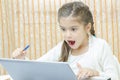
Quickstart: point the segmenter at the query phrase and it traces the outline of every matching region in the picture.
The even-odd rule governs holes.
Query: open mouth
[[[68,41],[69,45],[74,45],[75,43],[75,41]]]

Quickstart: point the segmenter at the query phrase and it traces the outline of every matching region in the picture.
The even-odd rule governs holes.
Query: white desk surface
[[[14,80],[8,75],[1,75],[0,78],[0,80]],[[107,79],[100,77],[94,77],[89,80],[107,80]]]
[[[12,79],[11,78],[9,75],[1,75],[0,78],[0,80],[14,80]]]

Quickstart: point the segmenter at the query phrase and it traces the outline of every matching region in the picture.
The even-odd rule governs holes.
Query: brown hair
[[[81,21],[84,25],[88,25],[86,24],[91,23],[91,28],[90,33],[95,36],[95,33],[93,25],[94,24],[93,19],[93,17],[91,11],[90,11],[88,6],[83,3],[79,1],[75,1],[77,2],[72,2],[64,4],[58,11],[58,20],[59,22],[61,17],[66,17],[70,16],[75,17],[77,18],[80,23]],[[66,62],[68,60],[70,48],[68,44],[64,41],[62,48],[60,60],[59,58],[59,62],[60,61]]]

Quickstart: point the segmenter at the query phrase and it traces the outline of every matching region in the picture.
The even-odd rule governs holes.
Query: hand
[[[24,52],[22,48],[17,48],[14,52],[13,50],[12,57],[14,59],[25,59],[26,54],[25,50]]]
[[[82,68],[80,64],[78,62],[77,65],[78,69],[79,67],[79,71],[77,75],[78,79],[78,80],[91,77],[96,76],[100,75],[99,74],[98,71],[93,70],[88,68]]]

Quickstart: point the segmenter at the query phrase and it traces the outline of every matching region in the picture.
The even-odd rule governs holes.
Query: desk
[[[2,75],[1,77],[0,75],[0,80],[14,80],[8,75]],[[110,80],[112,79],[107,79],[100,77],[94,77],[89,80]]]
[[[1,75],[0,78],[0,80],[14,80],[8,75]]]

